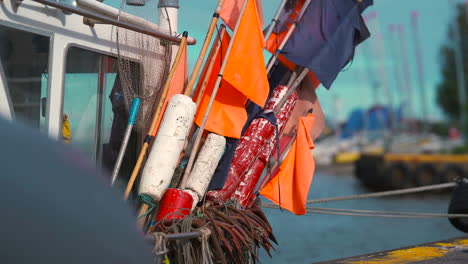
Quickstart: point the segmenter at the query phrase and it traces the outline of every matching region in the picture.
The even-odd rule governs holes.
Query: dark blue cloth
[[[370,36],[369,32],[361,16],[361,12],[367,7],[372,4],[373,0],[363,0],[361,4],[354,0],[313,0],[307,8],[302,19],[300,20],[294,33],[288,41],[281,52],[287,59],[298,65],[309,68],[326,88],[329,88],[342,68],[352,59],[355,47]]]

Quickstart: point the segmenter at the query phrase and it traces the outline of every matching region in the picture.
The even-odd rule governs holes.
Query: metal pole
[[[182,39],[177,37],[166,34],[158,31],[147,29],[142,27],[119,21],[97,13],[80,8],[71,6],[72,5],[62,4],[54,1],[48,0],[31,0],[39,3],[49,6],[53,7],[76,14],[110,24],[144,34],[169,41],[174,43],[181,44]],[[186,44],[195,44],[195,40],[191,41]]]
[[[455,37],[454,43],[455,61],[457,80],[458,90],[460,109],[461,113],[460,114],[460,123],[462,127],[462,134],[464,140],[468,138],[467,133],[468,133],[467,122],[467,112],[466,103],[467,99],[465,83],[464,70],[463,59],[463,55],[461,47],[461,43],[460,28],[458,22],[458,16],[456,13],[455,18],[453,25],[454,39]]]
[[[419,34],[418,25],[418,16],[420,15],[415,10],[412,14],[412,26],[414,41],[414,47],[416,55],[419,85],[420,87],[422,117],[421,119],[426,121],[423,125],[423,133],[427,133],[428,128],[427,123],[428,116],[427,101],[427,95],[425,85],[424,68],[421,50]]]
[[[266,33],[264,35],[265,41],[268,41],[269,38],[272,33],[278,22],[279,17],[285,5],[288,0],[282,0],[272,20],[271,19],[271,23],[268,28]]]
[[[301,19],[307,8],[311,2],[311,0],[306,0],[301,9],[295,20],[295,21],[291,26],[288,31],[282,42],[278,48],[277,52],[274,53],[267,65],[267,73],[270,74],[270,71],[275,63],[276,63],[279,53],[279,52],[286,44],[292,34],[296,28],[297,24]]]

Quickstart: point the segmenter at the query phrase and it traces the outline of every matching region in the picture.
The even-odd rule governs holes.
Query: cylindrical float
[[[165,193],[162,200],[160,202],[160,207],[158,213],[156,217],[157,220],[170,219],[180,219],[190,214],[192,210],[193,202],[193,197],[191,193],[184,190],[173,188],[169,188]]]
[[[197,193],[199,199],[202,199],[210,182],[216,168],[223,154],[226,144],[226,139],[222,136],[212,133],[210,133],[207,137],[204,144],[199,153],[196,161],[187,181],[186,188],[192,190]]]
[[[233,193],[241,191],[238,195],[247,197],[250,192],[252,192],[261,175],[262,169],[256,168],[255,173],[251,174],[249,170],[257,162],[264,163],[263,168],[276,148],[267,147],[268,144],[274,144],[276,147],[276,128],[270,121],[264,118],[256,118],[249,126],[240,140],[239,144],[236,149],[226,181],[222,190],[214,191],[207,192],[207,197],[212,200],[219,200],[224,202],[232,197]],[[294,92],[276,116],[278,128],[281,131],[290,115],[297,99],[297,93]],[[264,112],[265,113],[271,112],[286,94],[288,87],[284,86],[278,86],[273,92],[272,96],[267,103]],[[245,186],[240,189],[240,185]],[[260,171],[260,174],[256,173]]]
[[[154,201],[159,201],[170,183],[175,170],[178,164],[179,157],[184,147],[185,140],[188,134],[195,115],[196,105],[190,97],[176,93],[169,101],[157,135],[143,171],[139,190],[139,194],[145,194],[152,197]]]

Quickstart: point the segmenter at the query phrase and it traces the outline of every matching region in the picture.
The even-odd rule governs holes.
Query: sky
[[[366,108],[376,104],[391,104],[395,108],[403,105],[407,115],[414,116],[418,118],[422,118],[422,101],[426,102],[428,108],[426,118],[440,120],[445,118],[436,103],[436,92],[437,86],[441,79],[439,50],[442,44],[447,43],[446,39],[449,22],[455,13],[454,4],[466,0],[374,0],[374,5],[368,8],[363,14],[371,32],[371,38],[357,48],[354,60],[339,75],[329,91],[321,86],[317,92],[328,121],[344,121],[354,108]],[[180,5],[178,27],[179,32],[188,31],[189,35],[197,39],[197,45],[189,46],[189,69],[192,68],[197,58],[218,0],[180,0]],[[411,23],[411,16],[414,11],[418,12],[418,26],[424,76],[424,89],[427,95],[425,101],[421,94],[421,86],[418,80],[418,69],[416,61],[415,35]],[[265,24],[270,22],[281,0],[262,0]],[[390,25],[402,25],[404,38],[400,38],[397,34],[390,31]],[[147,10],[155,10],[156,0],[150,0]],[[406,59],[408,63],[404,63],[402,46],[406,46]],[[407,65],[408,81],[405,81],[405,69],[402,65]],[[119,1],[110,0],[115,3]]]

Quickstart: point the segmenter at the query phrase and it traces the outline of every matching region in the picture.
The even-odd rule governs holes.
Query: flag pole
[[[209,115],[211,109],[215,98],[219,89],[222,80],[222,76],[226,67],[227,62],[233,46],[234,40],[237,34],[240,24],[243,15],[247,5],[248,1],[253,1],[251,0],[246,0],[243,4],[239,17],[228,47],[218,76],[211,96],[203,117],[203,119],[193,146],[186,169],[180,183],[180,188],[183,189],[186,187],[187,180],[193,166],[194,160],[200,144],[203,132],[207,122]]]
[[[305,12],[305,11],[311,2],[311,0],[306,0],[294,22],[289,29],[285,37],[275,53],[274,53],[267,66],[267,73],[270,73],[270,71],[277,60],[278,58],[279,53],[284,47],[287,41],[290,37],[296,28],[297,23],[302,17]]]
[[[126,187],[124,195],[124,199],[127,200],[132,189],[136,178],[141,168],[144,159],[148,149],[149,145],[153,138],[153,134],[158,120],[165,102],[169,89],[171,82],[182,56],[183,49],[185,49],[187,44],[187,38],[189,32],[185,31],[180,45],[178,50],[173,64],[165,82],[161,96],[146,137],[143,145],[140,151],[139,156]]]
[[[282,0],[275,14],[273,20],[272,18],[271,23],[267,29],[267,31],[264,35],[265,40],[267,41],[271,35],[278,22],[279,16],[280,16],[282,11],[285,6],[285,5],[288,0]]]
[[[205,39],[201,50],[196,63],[193,70],[190,78],[187,84],[187,86],[185,90],[184,95],[189,96],[191,96],[193,88],[199,73],[207,51],[213,35],[216,28],[217,23],[219,19],[219,14],[221,10],[223,4],[225,0],[219,0],[214,14],[213,15],[209,28],[208,32]]]
[[[207,63],[208,63],[208,67],[206,73],[204,77],[201,81],[201,86],[199,91],[197,91],[198,95],[196,101],[197,109],[200,104],[203,96],[204,94],[213,69],[216,57],[216,55],[221,47],[222,47],[222,42],[225,32],[226,34],[226,29],[225,25],[221,25],[221,26],[218,37],[219,37],[221,43],[217,45],[215,45],[218,41],[219,40],[215,40],[214,47],[212,51],[212,55],[210,59]]]

